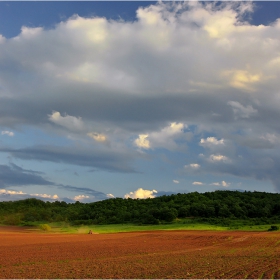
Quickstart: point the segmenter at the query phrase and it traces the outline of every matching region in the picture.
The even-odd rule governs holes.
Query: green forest
[[[130,223],[139,225],[150,224],[170,223],[176,220],[187,218],[212,224],[226,224],[233,220],[248,220],[252,224],[259,224],[280,223],[280,194],[276,193],[227,191],[215,191],[213,192],[200,193],[196,192],[181,194],[166,195],[154,198],[140,199],[135,199],[113,198],[101,201],[89,203],[82,203],[78,201],[74,203],[67,203],[63,201],[45,202],[35,198],[16,201],[0,202],[0,223],[8,225],[27,225],[35,221],[46,222],[67,222],[73,225],[82,225],[123,224]]]

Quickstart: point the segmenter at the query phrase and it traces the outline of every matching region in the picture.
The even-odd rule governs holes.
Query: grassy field
[[[53,231],[57,231],[67,233],[87,233],[90,229],[95,233],[108,233],[125,232],[142,231],[165,230],[227,230],[227,228],[218,226],[201,224],[187,225],[174,224],[156,225],[143,225],[139,226],[131,224],[126,224],[104,225],[100,225],[78,226],[71,226],[54,224],[50,224]]]
[[[266,231],[270,228],[270,224],[262,225],[252,225],[245,222],[247,221],[237,220],[233,221],[228,225],[215,225],[204,222],[200,222],[194,221],[190,219],[181,219],[170,223],[155,225],[146,225],[124,224],[97,225],[82,225],[74,226],[69,224],[65,222],[49,223],[47,225],[43,222],[39,222],[29,223],[25,225],[32,226],[31,230],[44,232],[45,231],[56,233],[79,233],[84,234],[89,232],[91,229],[93,233],[110,233],[125,232],[142,231],[165,230],[201,230],[224,231],[237,231],[235,230],[244,231]],[[276,225],[280,227],[280,224],[273,224]]]

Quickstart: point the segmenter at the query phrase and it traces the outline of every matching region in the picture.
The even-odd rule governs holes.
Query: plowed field
[[[221,278],[225,279],[240,278],[280,278],[280,234],[276,232],[243,232],[185,231],[162,231],[104,234],[55,234],[27,232],[0,228],[0,278],[71,278],[196,278]]]

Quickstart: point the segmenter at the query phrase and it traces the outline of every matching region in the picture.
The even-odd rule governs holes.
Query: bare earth
[[[66,234],[38,233],[13,227],[0,227],[0,279],[39,278],[66,278],[70,279],[79,278],[168,278],[221,278],[225,279],[250,278],[280,278],[280,234],[276,232],[243,232],[185,231],[157,231],[92,235],[84,234]]]

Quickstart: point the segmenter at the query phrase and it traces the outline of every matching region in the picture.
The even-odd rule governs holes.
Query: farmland
[[[172,230],[132,232],[104,234],[64,234],[35,232],[31,230],[23,230],[17,227],[0,227],[0,234],[0,278],[120,278],[240,278],[280,278],[280,236],[278,232],[219,231],[180,231]]]

